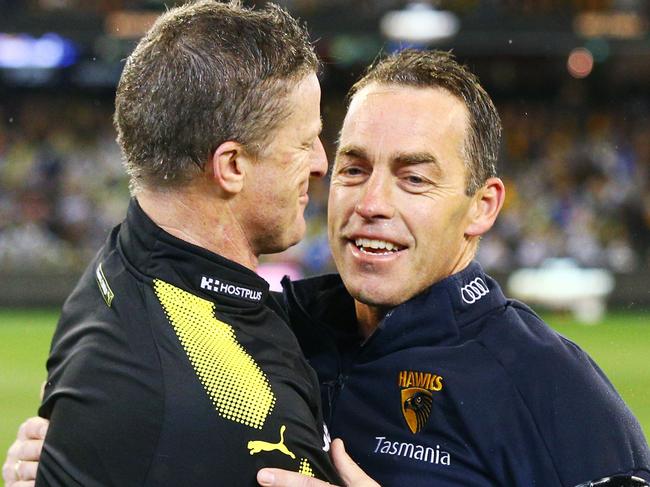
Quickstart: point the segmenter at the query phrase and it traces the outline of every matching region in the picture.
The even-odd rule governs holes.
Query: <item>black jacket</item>
[[[40,414],[51,420],[39,467],[37,485],[66,486],[254,486],[257,469],[266,466],[282,467],[334,481],[338,480],[324,448],[324,434],[316,376],[304,358],[265,281],[251,271],[231,261],[177,239],[156,226],[132,200],[125,223],[115,228],[65,304],[47,363],[49,375]]]

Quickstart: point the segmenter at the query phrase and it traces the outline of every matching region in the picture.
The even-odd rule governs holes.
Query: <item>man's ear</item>
[[[505,187],[501,179],[493,177],[488,179],[482,187],[473,195],[469,214],[470,222],[465,231],[465,235],[470,236],[481,236],[487,232],[493,225],[503,205],[505,197]]]
[[[226,141],[217,147],[212,156],[209,166],[210,174],[211,179],[215,182],[227,193],[233,195],[238,193],[243,189],[245,181],[252,159],[242,144],[234,141]]]

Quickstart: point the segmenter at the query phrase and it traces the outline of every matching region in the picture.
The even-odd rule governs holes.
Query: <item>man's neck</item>
[[[384,307],[365,304],[355,299],[354,302],[358,328],[361,335],[365,339],[372,335],[381,321],[392,307]],[[453,266],[446,275],[447,277],[453,275],[467,268],[472,261],[478,247],[478,238],[467,239],[467,245],[461,250],[463,250]],[[406,297],[402,303],[406,302],[411,297]]]
[[[154,223],[173,236],[197,246],[213,252],[255,271],[258,259],[236,217],[231,210],[229,201],[208,195],[202,191],[192,187],[179,190],[140,190],[136,195],[139,205]]]
[[[355,299],[354,303],[355,305],[355,310],[359,332],[364,339],[367,339],[375,330],[388,311],[388,308],[377,307],[368,305],[360,302]]]

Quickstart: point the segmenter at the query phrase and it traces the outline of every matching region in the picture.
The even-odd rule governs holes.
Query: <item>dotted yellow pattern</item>
[[[235,421],[260,430],[273,409],[276,399],[266,377],[254,360],[237,341],[232,327],[216,318],[213,303],[187,292],[161,280],[154,279],[154,290],[185,351],[204,388],[214,404],[219,415],[229,420]]]
[[[314,473],[309,462],[306,458],[302,458],[300,463],[300,467],[298,472],[303,475],[310,477],[315,477]]]

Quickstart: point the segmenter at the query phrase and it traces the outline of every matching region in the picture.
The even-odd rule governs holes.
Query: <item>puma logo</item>
[[[253,441],[249,441],[247,447],[250,451],[250,455],[256,454],[262,451],[270,451],[277,450],[293,459],[297,457],[289,450],[284,443],[284,433],[286,429],[286,425],[282,425],[280,429],[280,441],[277,443],[270,443],[265,441],[257,440]]]

